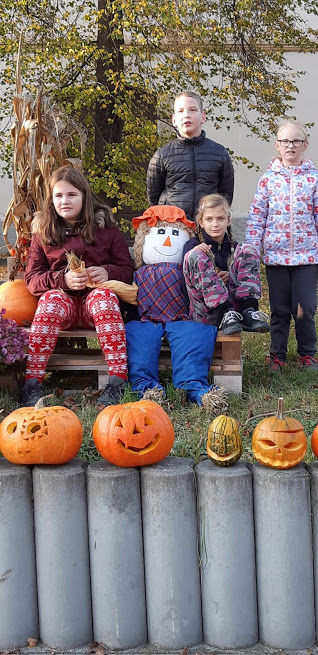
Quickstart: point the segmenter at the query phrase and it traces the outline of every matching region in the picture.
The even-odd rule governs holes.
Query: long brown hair
[[[109,207],[100,201],[91,190],[89,185],[86,179],[82,173],[71,166],[63,166],[56,170],[49,179],[47,186],[43,212],[36,212],[35,217],[37,225],[37,230],[43,243],[50,245],[55,245],[60,246],[64,242],[66,234],[66,225],[62,217],[56,212],[53,202],[53,191],[55,184],[61,181],[67,182],[76,188],[82,193],[83,199],[83,204],[81,213],[79,219],[79,231],[85,243],[91,244],[95,242],[95,228],[98,222],[103,226],[110,228],[117,224]]]

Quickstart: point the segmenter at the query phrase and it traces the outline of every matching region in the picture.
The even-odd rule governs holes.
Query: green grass
[[[238,422],[244,449],[243,458],[253,462],[251,443],[253,430],[265,413],[276,412],[278,397],[284,397],[285,414],[296,418],[303,424],[308,441],[308,447],[305,461],[309,462],[315,459],[311,451],[310,444],[311,433],[318,422],[318,377],[317,372],[299,369],[294,365],[297,356],[295,334],[292,325],[288,353],[288,363],[282,374],[276,378],[271,377],[265,365],[265,356],[269,351],[269,335],[244,333],[242,339],[243,367],[243,392],[241,396],[233,394],[229,395],[227,414],[232,416]],[[211,418],[202,408],[188,403],[183,392],[176,391],[172,386],[170,372],[161,375],[161,382],[165,386],[167,394],[163,407],[173,421],[176,436],[172,454],[181,457],[191,457],[196,463],[206,456],[206,440],[208,428]],[[93,374],[87,373],[85,377],[55,372],[47,375],[46,386],[48,393],[53,391],[56,395],[47,402],[54,404],[64,404],[75,411],[82,422],[84,429],[84,439],[80,454],[86,460],[90,462],[99,458],[92,439],[92,429],[97,413],[95,406],[97,394],[92,389],[97,384]],[[0,406],[3,410],[2,418],[18,406],[18,400],[0,392]],[[263,296],[260,308],[268,312],[268,298],[266,284],[263,280]],[[137,400],[136,395],[131,392],[128,387],[125,391],[122,402]],[[65,397],[61,393],[63,389],[82,389],[81,393]]]

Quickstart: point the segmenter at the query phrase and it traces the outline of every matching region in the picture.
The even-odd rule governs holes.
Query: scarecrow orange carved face
[[[98,415],[93,428],[94,442],[99,453],[108,461],[116,465],[124,467],[132,467],[146,465],[161,461],[168,455],[172,447],[174,439],[174,430],[171,422],[165,411],[155,401],[145,400],[107,407]]]
[[[80,421],[74,412],[61,406],[50,406],[38,409],[33,407],[21,408],[14,411],[3,420],[0,426],[0,449],[5,458],[15,464],[62,464],[71,460],[78,452],[82,444],[83,429]]]
[[[283,399],[279,398],[278,413],[276,417],[269,417],[262,420],[256,427],[253,433],[252,444],[253,453],[256,459],[262,464],[269,467],[280,469],[287,469],[295,466],[300,463],[306,453],[307,443],[306,436],[304,432],[303,425],[296,419],[289,417],[284,417],[283,412]]]

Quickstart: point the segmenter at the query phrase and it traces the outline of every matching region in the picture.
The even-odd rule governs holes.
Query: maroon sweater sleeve
[[[65,267],[61,264],[61,268],[58,270],[51,270],[49,262],[43,247],[37,235],[33,235],[30,247],[27,265],[24,276],[25,283],[29,291],[35,296],[39,296],[49,289],[55,289],[60,288],[66,290],[68,289],[64,279]]]

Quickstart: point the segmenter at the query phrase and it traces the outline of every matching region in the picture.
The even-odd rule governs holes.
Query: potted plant
[[[16,370],[11,368],[11,365],[20,360],[24,359],[26,355],[25,348],[28,343],[28,333],[22,328],[18,327],[16,321],[5,318],[5,309],[0,309],[0,387],[9,387],[12,392],[17,390]]]

